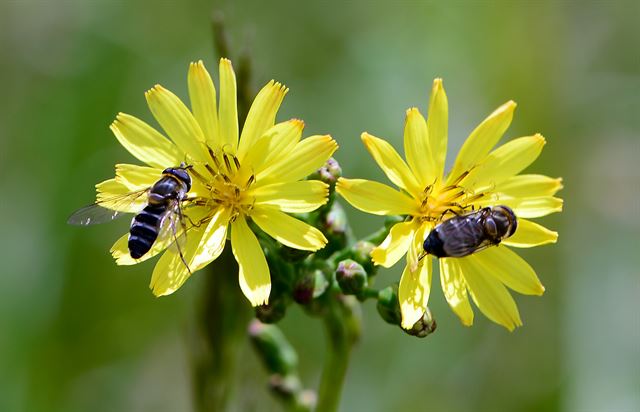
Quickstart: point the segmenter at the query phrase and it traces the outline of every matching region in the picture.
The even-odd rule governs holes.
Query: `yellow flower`
[[[511,101],[498,108],[474,130],[464,143],[448,175],[444,176],[448,121],[448,103],[441,79],[435,79],[431,93],[427,121],[415,107],[407,111],[404,132],[406,163],[389,143],[367,133],[361,135],[367,149],[386,175],[400,190],[373,181],[340,178],[336,190],[357,209],[377,215],[407,215],[406,221],[393,225],[388,237],[370,253],[375,264],[390,267],[406,254],[407,264],[402,275],[398,291],[404,328],[411,328],[425,311],[431,290],[432,256],[418,260],[423,251],[423,241],[431,230],[441,222],[457,214],[487,206],[506,205],[513,209],[518,219],[517,232],[498,246],[461,258],[439,258],[441,285],[447,301],[464,325],[471,326],[474,315],[468,299],[469,293],[481,312],[493,321],[511,330],[522,324],[517,307],[506,287],[523,294],[542,295],[544,288],[529,264],[506,246],[526,248],[556,242],[557,234],[529,220],[562,210],[562,200],[553,195],[562,188],[561,180],[541,175],[518,174],[537,158],[546,142],[540,134],[515,139],[491,151],[510,125],[516,104]]]
[[[286,214],[313,211],[327,202],[328,187],[324,182],[303,179],[323,165],[338,146],[329,135],[312,136],[301,140],[304,122],[294,119],[274,125],[276,114],[288,89],[272,80],[258,93],[248,113],[244,126],[239,135],[235,76],[230,60],[222,59],[219,66],[220,84],[220,98],[218,104],[214,85],[202,62],[191,63],[188,74],[188,86],[191,110],[174,94],[157,84],[145,94],[151,112],[170,139],[135,117],[120,113],[110,128],[123,146],[146,166],[124,164],[116,166],[116,178],[97,184],[98,200],[150,187],[161,177],[163,169],[184,163],[194,166],[189,170],[193,183],[183,209],[188,232],[182,248],[168,247],[172,240],[157,241],[149,252],[137,261],[130,257],[127,245],[128,234],[118,240],[110,250],[119,265],[130,265],[145,260],[166,250],[155,266],[150,286],[156,296],[171,294],[183,284],[193,271],[199,270],[217,258],[224,248],[229,231],[233,253],[239,265],[239,285],[253,306],[268,302],[271,286],[270,275],[264,253],[248,222],[252,221],[267,234],[283,244],[293,248],[314,251],[323,247],[327,241],[320,231]],[[146,199],[141,199],[125,211],[135,213]]]

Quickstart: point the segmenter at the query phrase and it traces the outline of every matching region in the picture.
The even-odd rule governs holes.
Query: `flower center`
[[[423,192],[423,196],[420,207],[420,214],[415,217],[424,222],[430,222],[435,226],[446,219],[475,210],[475,202],[488,194],[484,192],[476,193],[468,188],[465,188],[462,184],[469,172],[467,171],[463,173],[450,184],[446,186],[440,185],[437,182],[426,187]]]
[[[220,206],[231,211],[231,221],[235,220],[239,214],[248,215],[254,206],[255,200],[253,197],[248,195],[248,190],[255,181],[255,176],[251,173],[245,173],[238,159],[235,155],[220,151],[218,154],[209,148],[209,153],[212,160],[212,164],[205,164],[204,166],[212,178],[200,177],[208,191],[208,197],[203,199],[206,204],[213,206]]]

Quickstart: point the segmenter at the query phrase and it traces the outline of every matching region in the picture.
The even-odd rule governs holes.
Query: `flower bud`
[[[256,352],[264,364],[269,374],[277,374],[283,376],[295,373],[298,365],[298,359],[295,351],[277,326],[264,324],[257,320],[253,320],[250,324],[248,330],[248,334]]]
[[[338,202],[334,202],[331,206],[330,210],[322,217],[320,229],[325,235],[329,243],[325,247],[316,253],[317,256],[329,255],[334,252],[345,248],[351,235],[351,232],[346,215],[343,208]]]
[[[284,296],[275,297],[271,296],[268,304],[262,305],[255,307],[255,315],[261,322],[270,324],[275,323],[279,321],[285,316],[287,308],[287,302]]]
[[[311,273],[305,273],[301,278],[297,280],[293,287],[292,295],[294,301],[300,304],[306,304],[310,302],[313,298],[315,282],[315,276]]]
[[[411,329],[404,331],[409,334],[416,337],[423,338],[427,336],[435,331],[437,326],[436,322],[432,315],[432,314],[428,307],[425,312],[421,318],[413,325]]]
[[[278,396],[288,401],[293,400],[297,394],[301,391],[301,384],[300,380],[297,375],[290,374],[290,375],[283,376],[279,374],[272,374],[269,378],[269,388]]]
[[[307,304],[324,293],[327,290],[329,283],[321,270],[318,269],[311,272],[306,273],[294,284],[292,296],[295,301],[300,304]]]
[[[358,295],[368,286],[367,274],[363,267],[358,263],[350,259],[347,259],[340,262],[336,270],[336,279],[343,293],[349,295]]]
[[[380,291],[378,295],[378,301],[376,307],[380,315],[385,322],[395,325],[400,325],[401,321],[401,313],[397,293],[398,284],[396,283]]]
[[[370,255],[371,251],[376,247],[373,243],[366,241],[358,241],[353,245],[352,250],[351,256],[353,260],[360,264],[365,269],[366,273],[370,275],[374,275],[378,268],[374,265]]]
[[[342,206],[338,203],[333,203],[331,210],[327,213],[324,224],[326,228],[329,235],[335,237],[340,237],[344,236],[348,229],[348,223],[346,215]]]
[[[310,179],[315,179],[320,180],[328,184],[332,187],[334,186],[338,179],[338,178],[342,176],[342,170],[338,162],[333,158],[329,158],[325,164],[313,174],[310,177]]]

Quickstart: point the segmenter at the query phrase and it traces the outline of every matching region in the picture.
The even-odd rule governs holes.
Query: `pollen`
[[[205,164],[206,169],[211,176],[208,178],[201,178],[208,190],[208,198],[203,199],[206,203],[218,205],[231,211],[231,220],[235,220],[240,214],[249,215],[255,203],[255,199],[247,194],[249,189],[255,182],[255,176],[250,173],[245,179],[246,173],[242,173],[242,168],[239,159],[234,155],[221,150],[215,151],[209,148],[208,152],[211,159],[211,164]]]
[[[415,218],[422,222],[427,222],[433,224],[434,226],[447,219],[476,209],[478,205],[474,204],[488,194],[484,192],[476,192],[464,186],[464,182],[470,171],[465,171],[450,184],[446,185],[438,182],[427,186],[418,200],[421,200],[419,212]]]

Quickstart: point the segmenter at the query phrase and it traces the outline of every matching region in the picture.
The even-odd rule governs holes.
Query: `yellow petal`
[[[441,178],[443,174],[446,156],[448,136],[448,100],[442,82],[440,78],[434,80],[430,98],[427,119],[427,125],[432,166],[431,166],[434,171],[434,178]]]
[[[491,320],[499,324],[512,331],[518,326],[522,325],[518,309],[512,297],[504,285],[488,273],[485,273],[482,267],[476,264],[473,259],[464,258],[458,260],[462,275],[467,283],[470,293],[474,301],[481,312]]]
[[[135,157],[141,161],[153,167],[162,168],[179,165],[184,158],[184,156],[174,144],[153,128],[144,122],[132,116],[123,113],[119,113],[110,128],[120,143]]]
[[[403,256],[407,253],[416,228],[414,222],[401,222],[394,225],[390,230],[389,234],[381,244],[372,250],[371,255],[372,259],[376,265],[380,265],[387,268],[392,266]]]
[[[307,181],[298,181],[294,182],[278,183],[262,186],[258,186],[247,195],[254,196],[256,206],[261,205],[269,205],[278,206],[282,212],[297,213],[301,213],[313,211],[326,203],[328,199],[329,186],[323,182],[314,180]]]
[[[328,241],[319,230],[272,207],[256,206],[251,213],[251,218],[262,230],[282,244],[297,249],[315,251],[325,246]]]
[[[253,145],[245,149],[244,157],[240,157],[240,161],[243,168],[254,174],[257,174],[280,159],[289,154],[300,140],[304,126],[304,121],[296,119],[291,120],[277,124],[265,131],[261,137],[255,141]]]
[[[125,194],[130,193],[130,189],[123,183],[114,178],[106,180],[95,185],[97,194],[98,201],[100,198],[111,197]]]
[[[509,246],[524,248],[532,247],[552,243],[556,243],[558,237],[558,233],[550,230],[538,224],[526,219],[518,219],[516,232],[509,238],[503,241],[502,243]]]
[[[492,152],[475,168],[471,170],[469,174],[463,181],[465,186],[479,189],[485,187],[494,187],[510,177],[515,175],[527,167],[538,157],[542,150],[545,143],[545,139],[541,135],[537,135],[515,139],[501,146]]]
[[[337,143],[328,135],[319,135],[306,138],[297,143],[293,149],[285,156],[271,164],[256,176],[258,182],[262,184],[268,184],[278,182],[296,181],[304,178],[313,173],[318,169],[325,164],[338,147]]]
[[[208,160],[206,152],[203,145],[205,141],[202,131],[196,120],[188,109],[180,99],[168,90],[159,85],[157,85],[145,93],[146,100],[151,111],[158,122],[173,141],[188,158],[183,160],[191,159],[197,161],[203,162]]]
[[[496,204],[506,205],[513,209],[514,212],[518,218],[533,218],[545,216],[549,214],[562,211],[563,204],[563,200],[559,198],[548,196],[542,196],[544,197],[512,198],[500,198],[498,201],[494,200],[485,202],[480,202],[479,204],[484,206]]]
[[[239,283],[242,291],[253,306],[267,304],[271,288],[270,275],[266,259],[262,249],[256,237],[248,226],[245,218],[241,215],[232,223],[231,230],[231,241],[233,253],[239,266]]]
[[[431,256],[427,256],[422,265],[418,267],[416,271],[411,271],[408,265],[404,269],[398,288],[398,296],[402,317],[401,326],[406,329],[409,329],[422,317],[426,310],[430,293],[432,270],[432,265]]]
[[[417,206],[412,198],[405,194],[381,183],[362,179],[352,179],[340,178],[337,183],[336,188],[337,192],[354,207],[365,212],[380,215],[411,215],[417,213]]]
[[[268,84],[263,87],[254,100],[247,115],[240,139],[238,151],[238,156],[241,160],[247,152],[266,131],[274,125],[277,112],[288,90],[284,85],[271,80]]]
[[[495,191],[511,197],[530,197],[553,196],[563,187],[561,178],[552,178],[547,176],[534,174],[514,175],[496,186]]]
[[[464,143],[457,157],[453,167],[449,175],[448,182],[451,182],[458,178],[462,173],[481,161],[500,139],[509,126],[511,122],[516,105],[514,101],[509,101],[496,110],[473,131]]]
[[[155,265],[150,283],[150,287],[155,296],[165,296],[171,294],[180,288],[192,273],[183,261],[190,262],[197,251],[204,232],[201,228],[196,228],[190,231],[184,244],[168,248]]]
[[[201,59],[196,63],[191,63],[189,68],[188,77],[188,86],[191,105],[193,114],[203,133],[205,140],[211,148],[221,147],[218,134],[218,119],[216,97],[216,90],[212,80]]]
[[[162,177],[162,169],[128,164],[116,164],[116,181],[123,184],[131,191],[135,191],[145,189],[150,187]]]
[[[420,256],[424,258],[424,249],[423,244],[428,232],[431,230],[431,224],[422,223],[418,226],[414,233],[407,255],[407,266],[414,272],[421,263],[419,260]]]
[[[418,191],[412,189],[412,192],[416,197],[427,185],[435,183],[436,174],[432,158],[431,149],[429,145],[429,140],[427,124],[424,118],[417,108],[412,108],[407,110],[405,119],[404,132],[404,150],[407,161],[417,181]],[[407,187],[401,186],[402,187],[408,190]]]
[[[465,326],[470,326],[473,324],[474,314],[468,299],[467,288],[466,282],[462,276],[460,268],[458,264],[459,259],[455,258],[445,258],[439,259],[440,265],[440,277],[442,290],[448,303],[454,312]]]
[[[207,224],[195,254],[189,261],[189,266],[192,271],[196,271],[205,266],[219,257],[225,247],[227,235],[227,229],[231,213],[229,209],[223,208],[219,208],[213,216],[208,224]]]
[[[122,236],[114,243],[110,249],[110,252],[118,265],[131,265],[136,264],[148,258],[146,254],[140,259],[135,259],[131,258],[128,248],[128,241],[129,233],[127,233]],[[153,254],[154,257],[160,251],[156,251]],[[150,252],[147,254],[151,254],[151,250]]]
[[[422,189],[416,180],[412,172],[404,161],[392,146],[387,142],[371,135],[365,132],[360,136],[366,148],[382,170],[393,183],[399,187],[417,196],[422,192]]]
[[[498,246],[489,248],[477,254],[469,256],[475,265],[482,269],[483,273],[488,276],[492,276],[514,291],[527,295],[542,295],[545,290],[533,269],[525,260],[505,246]]]
[[[237,97],[236,80],[232,65],[230,60],[223,58],[219,64],[220,87],[219,122],[219,129],[218,134],[222,149],[235,154],[237,150],[239,132],[238,131]]]

